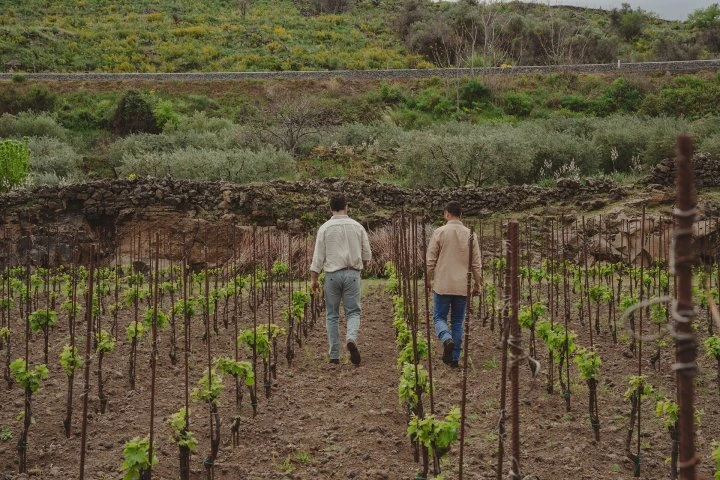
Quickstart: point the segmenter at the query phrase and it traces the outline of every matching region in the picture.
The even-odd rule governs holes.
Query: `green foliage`
[[[122,465],[122,469],[125,473],[123,479],[126,480],[140,480],[143,474],[150,466],[158,463],[158,459],[154,451],[151,465],[149,458],[149,437],[142,438],[136,437],[126,443],[123,450],[124,458]]]
[[[399,384],[398,393],[400,403],[405,404],[411,409],[415,409],[418,405],[419,400],[418,395],[418,389],[424,393],[428,393],[430,390],[429,377],[427,372],[422,365],[417,365],[417,380],[416,382],[415,364],[406,362],[403,365]]]
[[[666,320],[666,309],[667,307],[663,304],[653,304],[650,308],[650,318],[653,323],[657,325],[663,324]]]
[[[16,382],[25,389],[29,389],[31,393],[35,393],[40,389],[41,381],[47,379],[49,371],[45,364],[40,364],[34,367],[35,368],[26,369],[26,360],[19,358],[10,363],[10,370]]]
[[[595,303],[605,303],[609,302],[612,298],[613,293],[611,288],[605,285],[599,284],[594,284],[596,285],[591,285],[588,291],[591,301]]]
[[[116,342],[106,330],[102,330],[98,333],[96,333],[97,348],[96,349],[97,352],[110,353],[115,349]]]
[[[33,312],[29,315],[30,327],[34,332],[44,331],[54,327],[57,325],[57,313],[52,310],[41,309]]]
[[[634,112],[638,110],[642,102],[643,98],[642,94],[639,89],[624,78],[620,77],[612,82],[612,83],[601,96],[598,101],[596,109],[601,114],[607,114],[619,112],[623,113],[628,112]]]
[[[4,140],[0,141],[0,192],[6,191],[23,183],[27,177],[30,166],[30,150],[28,144],[28,140],[24,138],[24,141],[8,140]]]
[[[529,94],[524,92],[506,92],[501,97],[504,109],[508,114],[520,117],[525,117],[529,116],[533,109],[533,101]]]
[[[292,174],[295,166],[292,157],[289,153],[271,146],[264,146],[257,151],[240,148],[223,150],[215,149],[202,149],[191,147],[164,152],[146,151],[136,155],[127,155],[123,157],[122,162],[116,169],[121,176],[133,174],[142,176],[165,177],[180,179],[213,181],[224,180],[236,183],[246,183],[256,181],[265,181],[283,178]]]
[[[148,297],[150,293],[148,289],[144,288],[133,287],[128,289],[124,293],[125,303],[128,307],[132,307],[139,303],[144,299]]]
[[[63,128],[53,116],[47,113],[24,112],[17,115],[4,115],[0,116],[0,137],[19,139],[37,137],[49,137],[56,138],[60,140],[67,140],[68,134],[67,130]]]
[[[7,425],[3,425],[0,429],[0,441],[6,442],[12,439],[13,435]]]
[[[241,347],[245,347],[252,350],[254,345],[257,354],[261,356],[266,362],[269,358],[270,352],[270,344],[268,338],[267,331],[264,332],[259,326],[255,334],[252,329],[241,331],[237,339],[238,345]]]
[[[715,462],[715,467],[716,471],[714,475],[714,480],[720,480],[720,442],[714,442],[712,445],[712,452],[711,454],[712,458]]]
[[[662,421],[664,428],[674,428],[679,419],[679,406],[675,401],[664,399],[665,400],[660,400],[656,403],[655,414]]]
[[[620,31],[624,38],[629,41],[638,37],[642,34],[647,18],[642,10],[634,10],[630,9],[622,15],[620,22]]]
[[[169,321],[167,316],[162,310],[158,309],[157,312],[157,319],[155,322],[155,309],[151,308],[147,309],[143,317],[143,324],[146,329],[151,329],[154,322],[158,328],[163,329],[167,329],[169,326]]]
[[[594,350],[588,350],[584,348],[578,348],[574,360],[574,361],[578,366],[581,378],[586,381],[591,379],[598,380],[600,376],[601,356]]]
[[[654,388],[649,384],[645,375],[641,375],[639,376],[630,376],[628,381],[629,387],[626,391],[624,395],[625,399],[630,399],[634,395],[640,394],[642,398],[644,398],[653,395],[655,392]]]
[[[198,444],[198,440],[191,431],[186,430],[186,411],[184,407],[179,410],[168,417],[167,423],[171,431],[171,441],[180,447],[184,447],[189,448],[190,452],[194,452]]]
[[[567,332],[562,324],[556,324],[552,327],[549,321],[542,321],[537,323],[537,332],[538,336],[546,346],[548,351],[552,352],[554,358],[557,363],[567,356],[570,357],[575,353],[576,349],[575,341],[576,333],[569,331]]]
[[[435,415],[427,415],[423,419],[413,416],[408,426],[407,433],[411,439],[416,439],[426,446],[430,455],[437,454],[441,457],[445,455],[452,444],[457,440],[457,436],[460,425],[460,409],[457,407],[453,407],[443,421],[436,419]]]
[[[61,354],[59,362],[67,376],[71,376],[77,368],[81,368],[83,364],[83,360],[78,353],[77,347],[69,345],[65,345]]]
[[[198,383],[198,387],[194,388],[191,393],[193,400],[197,402],[204,402],[215,406],[224,386],[222,382],[222,377],[213,369],[210,376],[208,373],[208,369],[205,369],[205,373]]]
[[[271,270],[272,275],[277,276],[281,276],[286,274],[289,270],[289,265],[285,262],[279,260],[275,260],[272,265]]]
[[[415,363],[415,358],[412,341],[408,341],[406,345],[402,349],[397,359],[397,365],[399,369],[402,366],[406,363]],[[428,355],[428,346],[427,341],[418,336],[416,341],[418,362],[427,359]]]
[[[11,328],[5,327],[1,327],[0,330],[0,340],[4,341],[8,341],[12,332]]]
[[[44,85],[32,85],[27,91],[19,90],[12,87],[3,89],[0,93],[0,115],[8,113],[15,114],[28,111],[38,113],[52,111],[57,101],[57,96],[49,91]]]
[[[215,368],[223,374],[231,375],[237,379],[243,380],[248,387],[254,385],[255,381],[252,365],[250,362],[244,361],[236,361],[228,357],[219,357],[215,359]]]
[[[535,302],[532,306],[528,305],[525,305],[520,308],[518,315],[518,320],[522,328],[533,329],[538,321],[543,321],[546,319],[547,311],[547,307],[542,303]]]
[[[173,310],[176,315],[182,315],[191,318],[196,315],[195,309],[197,302],[191,298],[186,299],[188,300],[181,299],[176,302]]]
[[[127,338],[129,342],[135,341],[139,341],[146,329],[145,325],[141,322],[132,321],[127,327],[126,332]]]
[[[704,345],[707,356],[713,358],[720,359],[720,336],[714,335],[709,337],[704,341]]]
[[[110,128],[113,133],[123,136],[136,133],[159,133],[160,129],[152,107],[143,94],[135,90],[129,90],[122,97],[110,121]]]
[[[399,280],[397,274],[397,270],[395,265],[392,261],[388,261],[384,266],[383,271],[384,276],[387,278],[385,289],[386,292],[393,296],[399,294],[400,286]]]

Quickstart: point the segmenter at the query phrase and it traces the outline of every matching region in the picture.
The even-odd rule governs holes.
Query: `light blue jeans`
[[[467,296],[447,295],[442,295],[434,292],[434,325],[436,333],[441,342],[452,339],[454,343],[454,347],[452,357],[452,361],[459,361],[462,348],[463,328],[466,310],[467,300]],[[450,328],[447,322],[448,313],[450,313]]]
[[[361,271],[347,269],[325,274],[324,289],[326,305],[326,324],[329,346],[329,359],[340,359],[339,329],[340,303],[343,303],[347,325],[346,332],[346,341],[357,342],[360,324],[361,302]]]

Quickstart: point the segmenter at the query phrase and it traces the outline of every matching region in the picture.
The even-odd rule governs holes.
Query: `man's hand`
[[[432,285],[432,280],[427,280],[426,282],[426,286],[427,290],[431,293],[433,292]]]
[[[314,294],[317,294],[319,291],[319,273],[312,271],[311,272],[311,289]]]

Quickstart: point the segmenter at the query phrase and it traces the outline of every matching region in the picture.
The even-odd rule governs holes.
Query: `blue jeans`
[[[447,339],[452,339],[454,343],[454,349],[452,355],[452,361],[459,361],[462,347],[463,330],[463,326],[466,310],[467,297],[455,295],[442,295],[434,292],[434,325],[436,333],[443,344]],[[448,328],[447,318],[450,311],[451,324]]]
[[[348,269],[325,274],[324,289],[326,305],[326,324],[329,346],[329,359],[339,359],[340,353],[339,334],[339,325],[340,303],[343,302],[347,324],[346,341],[357,343],[360,324],[361,302],[361,275],[360,271]]]

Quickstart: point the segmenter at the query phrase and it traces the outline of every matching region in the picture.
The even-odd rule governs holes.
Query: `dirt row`
[[[216,465],[216,479],[412,479],[418,472],[405,432],[406,416],[397,399],[396,349],[391,316],[391,303],[380,282],[365,282],[360,347],[363,359],[360,367],[353,367],[346,355],[338,367],[327,362],[324,322],[321,318],[297,352],[294,364],[288,368],[282,351],[277,380],[268,399],[261,392],[257,415],[254,419],[247,394],[238,448],[232,448],[229,425],[233,412],[234,393],[229,380],[221,397],[222,443]],[[603,359],[600,389],[601,442],[594,442],[587,415],[587,389],[582,383],[571,384],[571,412],[567,413],[557,385],[553,394],[546,392],[544,372],[534,381],[523,367],[521,381],[523,472],[544,479],[632,479],[632,466],[623,453],[629,405],[623,398],[628,376],[636,371],[636,360],[625,357],[623,347],[613,345],[609,333],[602,333],[596,343]],[[108,413],[100,415],[93,375],[88,434],[87,479],[120,479],[123,444],[132,437],[147,435],[149,424],[149,343],[146,338],[140,346],[137,389],[128,391],[127,366],[128,345],[123,336],[104,364],[109,400]],[[64,325],[52,334],[50,376],[34,399],[35,422],[30,429],[28,464],[31,478],[48,479],[77,478],[80,439],[81,382],[76,379],[73,435],[67,440],[63,433],[66,379],[56,361],[68,334]],[[500,377],[498,335],[473,316],[471,332],[465,479],[495,479]],[[183,405],[183,361],[174,366],[169,362],[169,332],[161,333],[157,388],[156,419],[159,464],[152,470],[156,479],[178,478],[177,448],[169,441],[169,430],[164,420]],[[698,406],[703,412],[697,443],[703,461],[699,471],[704,478],[711,478],[710,442],[720,438],[720,408],[713,364],[703,358],[698,383]],[[654,418],[654,401],[643,406],[642,475],[644,479],[668,478],[669,435]],[[17,387],[0,390],[0,427],[8,426],[14,438],[0,443],[0,478],[18,479],[16,444],[22,423],[15,418],[23,405],[23,393]],[[460,401],[461,372],[442,365],[434,342],[436,409],[441,416]],[[191,408],[192,428],[201,443],[192,458],[193,478],[205,478],[202,462],[209,451],[209,416],[205,407],[195,403]],[[191,388],[196,384],[206,365],[206,351],[202,339],[203,323],[198,317],[193,321],[193,342],[190,368]],[[647,364],[644,369],[656,389],[672,394],[671,349],[664,349],[657,372]],[[219,336],[211,335],[212,356],[233,353],[233,333],[222,328]],[[457,447],[442,464],[446,479],[457,478]],[[42,336],[35,336],[31,345],[31,359],[36,363],[42,360]],[[580,344],[585,344],[586,329],[573,323]],[[13,342],[13,359],[23,350],[17,335]],[[266,322],[267,312],[259,311],[260,321]],[[246,328],[250,320],[246,313],[241,321]],[[538,354],[545,370],[546,355]],[[120,324],[130,323],[126,313]]]

